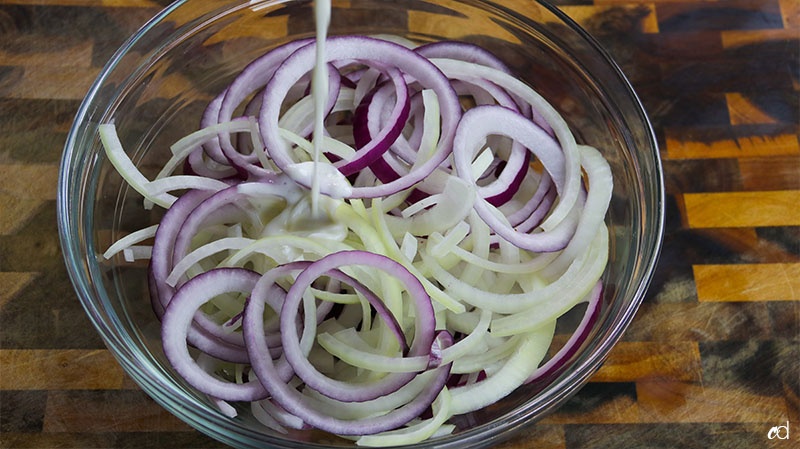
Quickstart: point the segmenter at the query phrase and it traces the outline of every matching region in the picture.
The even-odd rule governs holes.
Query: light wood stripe
[[[784,26],[786,28],[793,28],[797,29],[800,28],[800,3],[796,0],[779,0],[779,3]]]
[[[768,124],[777,123],[777,120],[762,111],[750,102],[746,97],[739,93],[726,93],[725,96],[731,124],[733,125],[754,124]]]
[[[100,72],[100,68],[87,67],[26,66],[21,66],[17,69],[22,72],[16,82],[12,81],[5,91],[0,91],[0,97],[26,99],[47,99],[70,100],[81,100],[86,94],[91,84]]]
[[[477,12],[465,9],[465,5],[448,5],[446,1],[444,6],[459,8],[465,17],[450,17],[443,21],[441,14],[424,11],[408,10],[408,28],[411,33],[418,33],[422,35],[441,35],[449,39],[459,39],[474,33],[486,33],[508,42],[520,43],[520,39],[495,22],[480,17]]]
[[[796,134],[754,135],[742,137],[732,137],[705,141],[692,137],[691,130],[665,129],[666,138],[665,157],[669,159],[697,159],[749,157],[795,155],[800,154],[800,142]]]
[[[779,191],[706,193],[683,194],[687,223],[692,228],[760,227],[779,226],[800,226],[800,190],[783,190]]]
[[[63,350],[0,350],[0,390],[69,390],[118,389],[123,386],[123,370],[107,350],[88,350],[67,349]]]
[[[24,198],[55,199],[57,194],[57,182],[59,170],[59,166],[54,164],[0,164],[0,192],[7,192],[17,197]]]
[[[0,311],[2,311],[3,307],[20,291],[32,281],[36,277],[37,273],[29,272],[0,272],[0,300]],[[2,225],[3,219],[0,217],[0,231],[2,231]],[[0,370],[3,368],[0,365]],[[2,382],[1,377],[0,382]]]
[[[0,200],[3,204],[3,212],[0,216],[0,235],[10,235],[22,228],[44,205],[46,201],[34,198],[21,198],[15,195],[0,191]]]
[[[58,166],[41,164],[32,165],[12,164],[0,164],[0,201],[3,205],[3,212],[0,216],[0,235],[8,235],[18,230],[33,216],[39,211],[48,200],[55,200],[57,191]]]
[[[789,40],[793,40],[800,39],[800,29],[783,28],[783,29],[747,30],[737,30],[721,31],[721,37],[722,43],[724,48],[729,48],[752,44],[762,43],[766,41]]]
[[[777,263],[773,264],[702,265],[693,265],[693,271],[697,288],[698,300],[702,302],[778,301],[800,301],[800,263]]]
[[[593,0],[592,3],[599,6],[612,5],[647,5],[651,7],[655,7],[660,4],[679,3],[686,3],[688,0]]]
[[[664,377],[682,381],[700,381],[702,376],[701,358],[698,344],[694,342],[628,342],[624,341],[618,343],[613,349],[605,363],[591,379],[592,382],[629,382],[643,379]]]
[[[259,17],[258,20],[253,20],[243,23],[237,23],[234,25],[223,27],[206,41],[204,45],[221,44],[228,42],[236,42],[236,39],[246,38],[250,37],[264,39],[279,39],[289,34],[288,25],[289,21],[288,16],[267,17]]]
[[[45,51],[35,52],[31,51],[21,52],[0,50],[0,65],[15,66],[52,66],[75,67],[90,67],[92,64],[92,59],[93,43],[88,41],[83,42],[78,42],[68,46],[60,46],[51,48]],[[15,44],[18,46],[26,46],[25,40],[21,39]]]
[[[730,422],[743,423],[752,422],[756,423],[785,422],[788,416],[787,404],[783,397],[765,396],[740,390],[733,390],[716,387],[705,386],[701,384],[662,380],[638,382],[636,388],[641,423],[713,423]]]

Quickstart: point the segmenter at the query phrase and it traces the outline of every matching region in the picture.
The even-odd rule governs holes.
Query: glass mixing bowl
[[[234,447],[308,448],[349,447],[353,443],[318,431],[272,432],[244,413],[232,420],[220,413],[210,400],[177,377],[162,353],[158,322],[149,305],[145,263],[126,264],[104,260],[100,255],[118,237],[156,222],[159,217],[158,207],[148,213],[141,210],[141,197],[123,184],[104,154],[98,138],[98,125],[113,117],[125,148],[144,173],[154,173],[164,161],[168,145],[197,128],[204,106],[248,63],[271,48],[291,40],[314,36],[313,3],[306,0],[187,0],[175,2],[147,23],[116,52],[91,88],[81,106],[67,140],[60,173],[58,197],[58,219],[65,262],[81,302],[108,347],[128,374],[159,404],[200,431]],[[394,34],[420,42],[455,39],[476,43],[494,52],[522,79],[535,87],[566,119],[578,140],[599,148],[610,163],[616,184],[606,220],[610,233],[610,260],[605,272],[601,314],[588,339],[560,370],[542,382],[522,387],[497,404],[453,420],[458,427],[454,434],[410,447],[466,449],[492,445],[557,408],[579,389],[600,366],[630,322],[644,296],[658,257],[663,233],[663,177],[653,132],[640,102],[620,69],[587,33],[552,5],[531,0],[482,1],[472,0],[334,0],[330,34]]]

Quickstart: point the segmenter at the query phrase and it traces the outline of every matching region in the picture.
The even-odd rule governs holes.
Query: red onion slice
[[[414,335],[407,354],[410,358],[428,354],[434,339],[435,321],[430,298],[419,280],[399,263],[387,257],[370,252],[353,250],[332,253],[311,264],[296,278],[294,283],[287,293],[281,313],[282,342],[285,355],[299,377],[303,379],[308,386],[332,398],[344,401],[365,401],[375,399],[397,389],[412,379],[414,373],[395,373],[387,376],[375,385],[355,384],[334,380],[322,375],[316,369],[302,354],[299,341],[291,326],[296,319],[303,292],[314,280],[323,275],[332,276],[341,266],[365,265],[391,275],[403,284],[415,305],[415,316]],[[379,298],[355,282],[351,285],[365,295],[371,305],[395,333],[399,332],[399,326],[394,317]],[[336,279],[349,283],[356,281],[337,276]]]
[[[300,392],[280,379],[271,360],[264,359],[264,363],[253,364],[253,368],[257,376],[269,391],[273,400],[286,410],[308,424],[319,429],[340,435],[368,435],[398,428],[419,416],[429,407],[445,385],[450,373],[451,364],[440,366],[431,372],[434,376],[411,400],[404,404],[395,407],[396,402],[385,397],[366,402],[356,403],[353,405],[373,408],[379,411],[369,417],[349,419],[329,415],[331,408],[327,403]],[[439,347],[449,347],[452,343],[452,337],[446,332],[440,332],[436,337]],[[259,345],[255,342],[253,350],[263,350]],[[347,407],[348,403],[342,403],[339,407]]]
[[[275,48],[253,61],[239,73],[230,85],[210,104],[203,117],[200,127],[206,127],[215,123],[229,121],[233,118],[234,110],[250,96],[264,87],[282,62],[291,54],[299,48],[312,42],[312,38],[290,42]],[[207,152],[218,162],[226,163],[221,147],[223,145],[230,145],[230,136],[222,134],[217,142],[211,144],[219,148]],[[216,155],[223,155],[223,160],[217,160]]]
[[[564,156],[558,143],[538,126],[520,114],[500,106],[478,106],[466,112],[459,125],[454,144],[454,162],[458,176],[471,184],[476,183],[471,170],[472,158],[479,146],[489,136],[494,134],[505,135],[518,141],[536,155],[554,182],[558,193],[562,194],[565,188]],[[486,200],[478,199],[474,206],[481,218],[491,227],[493,231],[516,246],[533,251],[556,251],[564,248],[568,243],[577,225],[574,215],[566,220],[554,229],[535,233],[520,232],[511,227],[506,219],[498,217],[497,213]]]
[[[337,163],[338,169],[346,176],[360,171],[382,156],[395,141],[400,134],[408,118],[410,106],[408,87],[404,78],[399,70],[390,68],[387,72],[394,87],[395,104],[387,121],[387,125],[374,135],[369,132],[369,123],[378,121],[380,111],[373,107],[373,98],[377,95],[382,95],[388,85],[379,85],[363,99],[355,111],[353,119],[353,130],[357,151],[354,159]],[[382,106],[385,102],[379,102]]]
[[[526,383],[535,382],[549,377],[561,369],[569,358],[575,354],[588,338],[595,323],[599,318],[602,301],[603,284],[598,282],[588,296],[588,304],[581,321],[563,347],[558,350],[556,354],[538,368],[526,381]]]
[[[455,130],[461,115],[458,99],[451,85],[438,68],[425,58],[406,48],[390,42],[359,36],[339,36],[330,38],[326,44],[328,61],[351,60],[397,68],[424,87],[435,90],[441,107],[442,125],[441,137],[434,156],[407,175],[386,184],[376,186],[354,187],[349,198],[373,198],[397,192],[412,186],[426,177],[450,154]],[[290,88],[294,83],[313,68],[315,61],[315,49],[313,45],[300,48],[288,57],[276,72],[264,91],[263,105],[259,117],[259,125],[262,139],[276,165],[283,170],[295,163],[284,140],[280,137],[278,127],[280,107]]]
[[[249,293],[259,279],[259,275],[252,271],[236,268],[220,268],[208,271],[193,278],[176,291],[162,318],[162,340],[165,355],[177,372],[190,384],[199,390],[217,398],[230,401],[252,401],[267,398],[267,392],[257,379],[241,384],[220,380],[199,367],[188,351],[187,342],[188,333],[198,309],[211,299],[218,295],[231,292]]]

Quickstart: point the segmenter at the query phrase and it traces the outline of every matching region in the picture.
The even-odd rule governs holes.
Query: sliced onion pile
[[[414,47],[400,40],[343,35],[326,40],[328,89],[323,113],[325,130],[318,162],[313,162],[315,109],[310,82],[315,62],[314,41],[295,41],[273,50],[253,62],[206,107],[199,130],[174,143],[170,160],[152,181],[139,171],[124,151],[112,122],[100,126],[100,136],[111,163],[151,208],[154,204],[167,209],[160,223],[119,239],[104,255],[108,259],[121,252],[128,261],[148,257],[152,307],[162,321],[163,350],[177,373],[219,405],[221,412],[233,417],[245,407],[260,421],[274,430],[317,428],[372,446],[408,444],[454,431],[449,418],[491,405],[527,382],[546,381],[584,344],[599,314],[603,275],[608,257],[608,232],[603,222],[613,189],[610,168],[596,148],[577,144],[564,119],[537,93],[515,77],[495,56],[469,43],[443,42]],[[548,358],[557,319],[584,301],[589,303],[581,323],[564,346]],[[315,172],[321,197],[311,198]]]

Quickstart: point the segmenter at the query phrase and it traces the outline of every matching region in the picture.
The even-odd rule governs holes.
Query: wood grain
[[[637,384],[637,395],[641,422],[709,423],[720,422],[753,422],[757,423],[772,422],[785,422],[788,418],[788,406],[784,398],[741,391],[734,391],[727,388],[708,387],[700,384],[668,380],[656,380]]]
[[[140,391],[132,390],[109,391],[105,390],[78,390],[74,391],[54,391],[48,396],[42,433],[93,433],[150,431],[157,432],[190,430],[187,425],[156,404]]]
[[[664,130],[666,137],[666,157],[670,159],[706,159],[760,157],[795,155],[800,154],[800,143],[797,134],[779,130],[738,128],[725,126],[712,128],[683,128],[677,129],[669,128]]]
[[[743,188],[747,190],[800,190],[800,176],[796,176],[800,171],[800,156],[787,156],[783,157],[759,158],[742,158],[738,159],[738,164]]]
[[[695,342],[678,341],[680,342],[621,342],[615,348],[604,365],[592,378],[592,382],[631,382],[644,381],[651,379],[665,378],[683,381],[700,381],[702,377],[701,361],[699,348]]]
[[[13,390],[81,390],[102,389],[109,390],[118,389],[123,386],[123,371],[112,355],[106,350],[68,350],[0,350],[0,389]]]
[[[800,264],[738,264],[736,265],[697,265],[693,267],[699,301],[717,301],[724,302],[747,301],[800,301]]]
[[[800,198],[800,191],[789,190],[785,191],[727,192],[688,194],[683,195],[689,226],[693,228],[728,227],[800,226],[800,208],[797,203]]]
[[[744,95],[739,93],[726,93],[725,97],[731,124],[733,125],[754,124],[772,124],[777,123],[777,119],[764,112]]]

